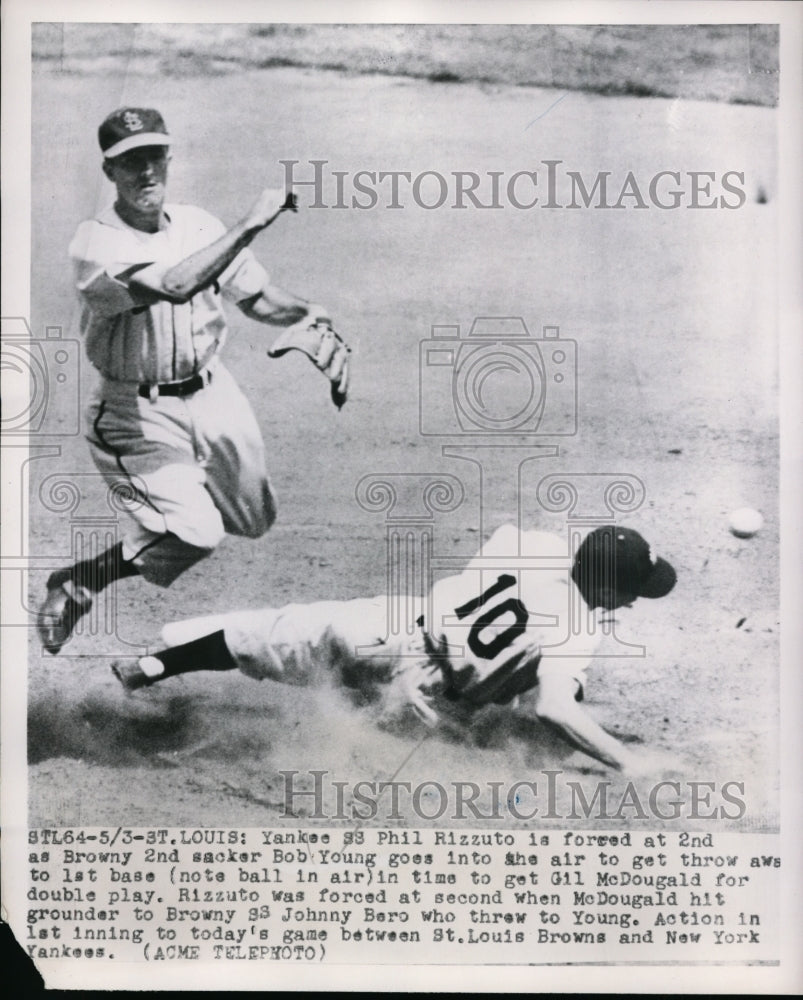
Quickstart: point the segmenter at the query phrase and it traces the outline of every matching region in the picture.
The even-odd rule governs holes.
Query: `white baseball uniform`
[[[568,675],[576,681],[576,698],[581,699],[586,669],[601,638],[600,611],[588,609],[570,576],[572,561],[565,539],[544,532],[521,532],[510,524],[499,529],[461,574],[440,580],[433,587],[429,604],[431,621],[418,616],[418,627],[406,635],[388,635],[390,597],[289,605],[280,609],[247,610],[172,623],[163,628],[163,638],[171,647],[222,629],[227,646],[243,673],[258,679],[268,678],[294,684],[308,684],[318,672],[339,671],[344,682],[354,687],[367,678],[381,682],[406,665],[438,664],[443,677],[441,691],[447,698],[477,707],[493,702],[506,703],[535,686],[547,672]]]
[[[140,502],[131,510],[135,523],[123,540],[123,558],[132,561],[147,580],[165,586],[216,547],[225,532],[257,538],[265,532],[275,519],[275,504],[267,474],[261,434],[249,404],[218,358],[227,333],[222,297],[236,303],[260,293],[268,276],[249,249],[243,249],[212,286],[201,290],[183,305],[163,300],[144,306],[129,293],[127,280],[136,269],[154,262],[172,266],[215,241],[226,232],[222,223],[204,210],[186,205],[165,205],[166,228],[151,234],[128,226],[111,206],[79,226],[69,250],[82,307],[81,329],[88,358],[102,376],[87,410],[87,435],[95,464],[109,484],[129,483]],[[194,377],[200,388],[182,395],[159,395],[155,386],[172,386]]]

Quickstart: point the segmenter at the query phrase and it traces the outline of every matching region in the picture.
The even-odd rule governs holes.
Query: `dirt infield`
[[[29,824],[261,826],[311,821],[309,804],[299,801],[296,818],[283,819],[283,770],[327,769],[334,780],[517,782],[550,765],[579,780],[603,774],[591,762],[507,713],[491,713],[467,732],[382,732],[368,707],[355,706],[333,688],[295,689],[233,675],[191,675],[127,698],[108,672],[111,656],[156,645],[162,622],[242,606],[380,594],[386,586],[385,521],[355,502],[357,482],[370,473],[448,472],[464,482],[466,502],[434,524],[436,554],[471,556],[483,532],[515,517],[520,502],[525,524],[559,528],[560,516],[539,509],[536,488],[546,474],[626,473],[643,482],[647,499],[629,519],[678,569],[679,585],[665,601],[640,603],[622,615],[621,638],[646,646],[646,657],[604,657],[589,673],[588,708],[610,731],[677,754],[686,780],[746,783],[747,814],[731,827],[778,828],[778,467],[775,275],[775,112],[772,108],[570,92],[556,105],[556,91],[283,68],[155,81],[149,77],[49,72],[34,77],[32,329],[59,326],[77,338],[77,312],[65,253],[75,226],[105,199],[93,130],[110,108],[123,102],[159,106],[176,138],[169,200],[197,202],[231,224],[263,186],[284,181],[279,159],[299,160],[299,176],[310,179],[309,159],[328,160],[328,170],[438,172],[544,170],[543,161],[556,160],[587,178],[608,170],[617,193],[628,171],[644,179],[664,170],[744,173],[745,203],[736,209],[571,209],[428,210],[408,199],[403,210],[312,209],[306,187],[300,212],[259,238],[254,248],[279,284],[330,306],[342,332],[355,345],[355,389],[342,414],[334,412],[325,384],[303,359],[267,360],[265,330],[232,313],[226,362],[254,406],[264,433],[281,512],[276,527],[256,543],[232,538],[165,592],[127,580],[102,608],[117,634],[81,634],[55,659],[29,644]],[[577,343],[578,434],[561,440],[559,457],[528,462],[518,484],[500,455],[490,456],[486,483],[499,476],[480,516],[477,465],[442,455],[442,440],[419,434],[419,345],[434,324],[470,324],[475,316],[523,316],[532,331],[551,324]],[[76,521],[109,516],[82,437],[60,438],[61,455],[30,463],[33,553],[66,563]],[[751,541],[728,534],[727,511],[748,504],[764,512],[765,528]],[[79,484],[79,509],[44,504],[40,489],[56,471]],[[431,419],[448,423],[453,400],[443,397]],[[31,607],[43,589],[44,572],[31,573]],[[417,822],[410,809],[398,821]]]

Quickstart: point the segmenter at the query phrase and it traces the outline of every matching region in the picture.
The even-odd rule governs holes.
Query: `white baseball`
[[[731,532],[736,536],[742,538],[748,538],[753,536],[760,530],[763,525],[763,517],[759,512],[751,508],[746,507],[735,510],[729,515],[729,524]]]

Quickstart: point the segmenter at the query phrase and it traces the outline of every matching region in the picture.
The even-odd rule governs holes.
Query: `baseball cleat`
[[[71,637],[80,618],[89,612],[92,606],[92,596],[88,589],[75,583],[71,578],[69,569],[52,572],[47,583],[47,596],[40,609],[37,624],[40,639],[45,650],[55,655]]]
[[[121,660],[113,662],[111,669],[114,675],[127,691],[133,691],[152,684],[163,674],[164,669],[160,661],[156,657],[147,656],[141,658],[135,662]]]

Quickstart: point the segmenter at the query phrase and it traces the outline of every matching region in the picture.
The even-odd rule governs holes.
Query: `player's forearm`
[[[627,770],[632,760],[632,754],[620,743],[606,732],[578,706],[566,707],[555,709],[542,707],[537,710],[538,717],[555,729],[572,745],[610,767],[620,770]]]
[[[326,311],[321,306],[307,301],[272,284],[266,284],[258,296],[237,303],[242,312],[250,318],[263,323],[279,326],[290,326],[308,317],[311,319],[326,318]]]
[[[251,243],[261,228],[245,219],[238,223],[212,244],[198,251],[165,272],[161,279],[161,288],[166,295],[179,301],[188,301],[200,290],[212,284],[223,272],[241,251]]]
[[[169,268],[158,264],[152,264],[137,270],[129,276],[117,275],[118,279],[127,277],[129,291],[146,303],[164,299],[179,304],[189,301],[197,292],[213,283],[244,248],[249,245],[259,230],[243,221],[233,227],[212,244],[194,253],[184,260]]]

